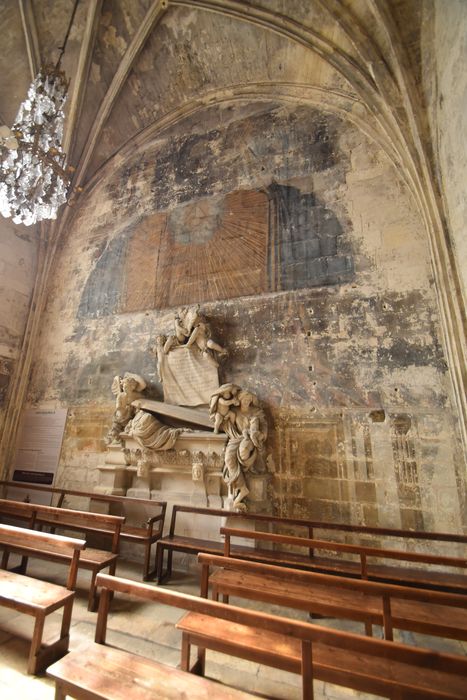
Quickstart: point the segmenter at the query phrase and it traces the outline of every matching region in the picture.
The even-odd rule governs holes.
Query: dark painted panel
[[[119,306],[123,279],[122,274],[124,267],[128,241],[127,233],[124,231],[106,245],[89,276],[82,294],[78,311],[78,317],[94,317],[106,316],[116,312]]]

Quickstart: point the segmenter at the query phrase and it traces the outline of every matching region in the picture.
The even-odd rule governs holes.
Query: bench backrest
[[[447,593],[420,589],[338,576],[305,571],[263,563],[247,561],[230,557],[200,553],[197,558],[202,567],[200,596],[208,598],[210,567],[214,567],[249,574],[277,579],[278,583],[296,582],[302,584],[305,588],[303,598],[296,606],[293,599],[288,599],[287,607],[297,607],[301,609],[303,604],[309,604],[313,595],[313,587],[320,586],[336,589],[352,590],[370,596],[377,596],[381,598],[381,611],[383,618],[384,635],[387,640],[393,640],[393,625],[391,607],[391,599],[413,600],[418,602],[445,605],[467,609],[467,596],[460,594]],[[346,617],[347,608],[343,605],[342,609],[337,614]],[[265,600],[269,599],[266,592]],[[365,604],[362,600],[362,609]]]
[[[164,524],[167,505],[166,501],[158,501],[150,499],[144,499],[125,496],[107,495],[76,490],[15,482],[2,480],[0,483],[4,488],[5,492],[8,487],[16,489],[23,489],[28,497],[29,492],[48,493],[58,497],[56,502],[55,507],[62,507],[66,499],[71,498],[80,498],[120,507],[126,518],[126,506],[140,506],[154,508],[158,509],[160,513],[149,519],[153,522],[159,522],[157,532],[162,535]]]
[[[91,492],[33,484],[4,480],[0,480],[0,485],[5,488],[10,488],[21,489],[27,491],[35,491],[43,493],[50,493],[54,495],[65,496],[73,496],[87,498],[104,502],[115,503],[121,503],[130,502],[139,503],[157,506],[167,505],[165,501],[159,501],[126,496],[121,496],[101,494]]]
[[[0,544],[6,551],[9,547],[17,547],[26,552],[28,551],[32,552],[52,547],[70,555],[71,559],[70,567],[67,582],[67,587],[71,590],[75,589],[80,551],[85,549],[86,543],[84,540],[30,530],[9,525],[0,524]]]
[[[124,517],[104,514],[92,513],[85,511],[74,510],[4,499],[0,499],[0,514],[27,520],[31,528],[37,525],[46,524],[54,526],[70,527],[70,529],[80,529],[84,531],[92,531],[96,532],[103,531],[112,533],[112,552],[118,554],[121,528],[125,521]]]
[[[314,529],[325,530],[331,530],[369,535],[377,535],[381,537],[409,538],[415,540],[431,540],[458,543],[467,543],[467,536],[455,533],[449,533],[405,530],[399,529],[337,523],[300,519],[288,518],[263,514],[246,513],[221,509],[213,509],[175,504],[173,508],[170,529],[170,535],[175,535],[176,517],[178,512],[225,517],[239,517],[245,520],[289,528],[296,527],[307,528],[308,536],[312,540]]]
[[[371,557],[400,560],[408,562],[414,562],[459,568],[467,568],[467,558],[449,557],[373,547],[359,545],[355,545],[283,535],[232,528],[221,527],[219,532],[225,537],[224,546],[224,556],[231,556],[231,538],[236,537],[269,542],[274,544],[306,548],[312,552],[317,549],[338,552],[342,552],[358,556],[360,558],[361,576],[364,580],[368,576],[367,567],[367,558]]]
[[[313,539],[313,530],[329,530],[387,537],[406,538],[414,540],[430,540],[435,541],[467,544],[467,535],[453,533],[405,530],[401,529],[370,526],[282,517],[263,514],[247,513],[239,513],[232,511],[177,505],[173,507],[170,534],[174,535],[176,514],[178,512],[198,513],[226,517],[238,516],[255,521],[287,528],[293,527],[306,528],[309,539]],[[142,505],[160,506],[165,516],[166,502],[124,496],[104,495],[75,490],[58,488],[32,484],[27,484],[5,480],[0,480],[0,484],[4,487],[19,488],[28,491],[46,492],[59,496],[57,506],[61,506],[65,497],[70,496],[82,497],[109,503],[138,503]]]
[[[104,645],[106,637],[107,622],[111,593],[118,592],[182,609],[216,617],[235,623],[289,636],[300,640],[302,648],[302,675],[311,680],[313,676],[312,665],[312,645],[317,642],[331,646],[402,662],[413,665],[461,675],[467,673],[467,658],[413,647],[393,642],[366,637],[356,634],[324,628],[309,623],[237,607],[187,594],[103,574],[97,574],[97,584],[101,590],[95,641]]]

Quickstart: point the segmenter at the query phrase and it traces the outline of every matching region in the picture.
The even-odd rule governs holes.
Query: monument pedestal
[[[173,449],[160,451],[143,448],[131,437],[123,433],[121,437],[125,446],[110,444],[104,466],[98,467],[99,475],[98,485],[95,489],[95,493],[122,495],[204,507],[222,508],[227,490],[222,478],[223,457],[227,436],[206,431],[187,431],[178,437]]]

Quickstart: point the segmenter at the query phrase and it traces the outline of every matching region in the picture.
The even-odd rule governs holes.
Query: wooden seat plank
[[[37,609],[41,609],[47,614],[61,607],[65,602],[73,597],[74,593],[66,588],[53,583],[45,582],[15,573],[10,571],[0,570],[0,604],[7,607],[15,609],[19,606],[26,612],[34,613]]]
[[[46,674],[55,679],[57,686],[63,688],[63,694],[55,695],[58,700],[67,692],[78,699],[96,697],[107,700],[179,700],[186,697],[195,700],[251,700],[255,696],[223,685],[204,678],[197,677],[120,649],[112,648],[98,644],[93,644],[87,649],[85,659],[80,652],[72,652],[49,668]]]
[[[396,689],[418,688],[420,698],[422,693],[428,698],[455,698],[465,700],[466,676],[443,672],[426,667],[422,668],[390,659],[327,645],[317,642],[313,643],[313,678],[334,683],[339,676],[343,684],[363,692],[375,692],[378,683],[382,696],[388,696],[388,685]],[[291,672],[301,673],[301,646],[299,640],[277,633],[258,629],[238,623],[221,620],[195,612],[188,612],[175,626],[188,636],[189,643],[195,645],[252,660]]]

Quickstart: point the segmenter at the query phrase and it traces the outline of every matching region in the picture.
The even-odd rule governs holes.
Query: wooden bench
[[[171,519],[169,533],[158,541],[156,551],[156,579],[159,583],[170,576],[172,571],[173,552],[196,555],[200,552],[212,554],[222,554],[224,549],[222,540],[215,541],[188,536],[178,532],[179,520],[177,516],[181,514],[188,514],[193,518],[206,516],[228,518],[241,518],[243,522],[246,520],[251,521],[252,525],[263,530],[278,528],[295,531],[300,528],[312,540],[317,529],[324,532],[349,533],[361,536],[375,536],[379,538],[399,538],[420,544],[432,541],[445,542],[453,546],[467,544],[467,536],[447,533],[419,532],[387,528],[381,528],[285,518],[263,514],[241,513],[219,509],[200,508],[174,504]],[[239,558],[255,559],[250,548],[236,545],[232,551],[233,555]],[[290,556],[285,565],[298,566],[301,562],[306,564],[313,555],[312,550],[305,554],[297,554],[292,562]],[[326,571],[333,565],[337,574],[342,560],[333,560],[326,558]],[[457,589],[466,587],[466,577],[459,577]],[[167,551],[167,566],[164,574],[164,555]],[[260,551],[256,559],[261,560],[262,555]],[[450,575],[454,585],[456,576]],[[348,571],[343,571],[344,576]],[[266,553],[266,557],[271,555]]]
[[[237,559],[200,553],[198,559],[202,566],[201,587],[201,596],[207,597],[210,585],[213,599],[228,602],[230,596],[275,604],[324,616],[363,622],[367,634],[371,636],[373,624],[383,626],[385,640],[393,640],[393,628],[467,641],[467,596],[379,583],[321,574]],[[218,567],[211,575],[210,567]]]
[[[70,653],[47,669],[47,673],[56,683],[55,700],[63,700],[68,695],[81,700],[165,700],[179,700],[184,697],[193,700],[250,700],[258,697],[204,678],[200,678],[180,670],[117,648],[105,646],[110,599],[114,592],[126,593],[141,599],[204,612],[226,608],[231,616],[230,607],[191,596],[116,577],[98,574],[97,585],[102,588],[96,628],[95,642],[86,649]]]
[[[107,535],[112,528],[112,552],[87,547],[81,556],[79,562],[80,568],[91,570],[91,581],[89,590],[88,609],[95,610],[97,603],[95,581],[97,573],[108,567],[110,574],[115,574],[120,540],[120,530],[125,518],[118,516],[112,516],[85,512],[8,500],[0,500],[0,515],[1,519],[12,518],[25,522],[30,529],[34,529],[48,525],[54,529],[59,528],[87,533],[96,533],[103,532]],[[19,545],[0,545],[3,549],[2,568],[7,569],[10,553],[20,554],[22,558],[19,570],[22,574],[26,573],[27,562],[29,557],[40,558],[53,561],[68,563],[70,559],[70,554],[59,547],[50,545],[29,550]]]
[[[56,700],[62,700],[67,693],[81,700],[137,700],[173,699],[183,697],[182,689],[190,688],[189,697],[215,698],[234,697],[224,694],[237,692],[212,683],[207,688],[198,685],[196,676],[187,681],[181,672],[190,671],[204,676],[207,648],[302,675],[302,695],[305,700],[313,699],[313,678],[363,691],[399,699],[464,700],[467,675],[467,658],[460,656],[419,649],[396,643],[328,629],[309,623],[245,609],[99,573],[96,584],[102,587],[94,645],[85,651],[73,652],[47,670],[57,686]],[[190,611],[175,625],[182,630],[181,671],[162,669],[157,662],[142,659],[116,649],[100,649],[99,645],[105,644],[110,598],[114,593],[121,593]],[[199,646],[195,664],[190,663],[191,645]]]
[[[190,612],[176,625],[182,632],[182,670],[189,670],[191,646],[198,646],[198,658],[193,668],[198,673],[204,673],[206,649],[231,655],[286,671],[302,675],[302,697],[306,700],[313,699],[313,679],[344,686],[362,692],[375,694],[400,700],[464,700],[467,677],[467,661],[465,657],[416,648],[401,644],[328,629],[307,623],[268,615],[268,626],[256,622],[247,625],[235,622],[216,619],[209,615]]]
[[[35,621],[28,662],[28,673],[35,674],[42,672],[51,663],[67,653],[69,642],[69,633],[78,565],[80,553],[85,547],[85,541],[47,534],[0,524],[0,544],[7,547],[19,547],[24,551],[51,546],[66,553],[70,561],[67,584],[67,588],[38,580],[9,571],[0,570],[0,605],[34,617]],[[62,623],[58,640],[47,644],[42,643],[45,619],[49,614],[63,607]]]
[[[156,574],[155,568],[150,569],[151,555],[151,547],[162,536],[167,504],[163,501],[159,501],[120,496],[98,494],[76,490],[49,487],[9,481],[0,481],[4,489],[11,488],[24,490],[27,499],[30,493],[50,493],[52,497],[56,498],[56,507],[61,507],[69,501],[77,498],[88,500],[90,504],[88,510],[92,510],[93,502],[105,504],[109,510],[109,514],[116,515],[122,515],[126,520],[122,527],[121,534],[121,541],[127,541],[144,547],[143,571],[143,580],[152,580]],[[157,514],[148,518],[140,524],[129,523],[127,515],[129,510],[135,505],[144,508],[157,509]]]
[[[360,578],[458,593],[467,593],[467,575],[448,573],[431,569],[411,568],[414,563],[427,566],[450,567],[464,570],[467,566],[467,558],[450,557],[332,542],[232,528],[220,528],[220,534],[225,537],[223,555],[269,563],[276,565]],[[231,538],[251,539],[255,542],[266,542],[282,548],[272,550],[260,548],[232,545]],[[317,549],[351,555],[359,561],[314,556]],[[386,559],[404,562],[404,566],[398,566],[370,563],[368,558]],[[309,554],[302,554],[281,549],[285,546],[306,549]]]

